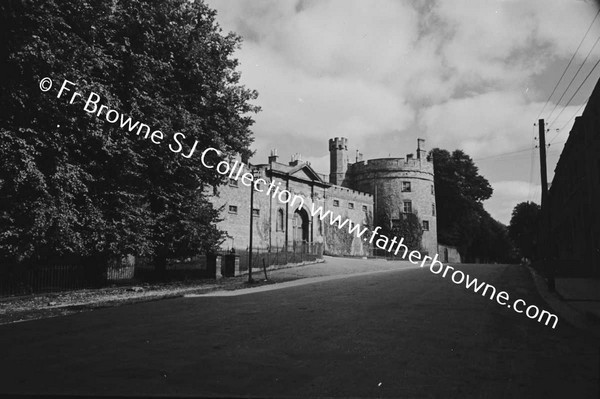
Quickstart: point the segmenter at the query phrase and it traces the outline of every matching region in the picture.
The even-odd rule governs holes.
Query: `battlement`
[[[347,147],[348,139],[343,137],[336,137],[333,139],[329,139],[329,150],[347,150]]]
[[[348,165],[348,173],[355,174],[380,170],[393,171],[424,171],[433,173],[433,164],[430,160],[411,158],[380,158],[378,159],[374,159],[363,161]]]
[[[329,181],[332,183],[341,185],[344,181],[348,163],[347,148],[348,139],[343,137],[336,137],[333,139],[329,139],[330,163],[330,174]]]
[[[334,195],[341,198],[345,199],[358,200],[363,199],[366,201],[373,201],[373,195],[365,192],[359,191],[349,188],[336,185],[332,185],[329,189],[336,193]]]

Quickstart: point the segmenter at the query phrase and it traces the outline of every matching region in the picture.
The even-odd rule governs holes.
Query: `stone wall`
[[[456,247],[449,246],[442,244],[438,244],[438,250],[439,260],[445,263],[461,263],[461,257]]]
[[[554,176],[549,189],[547,200],[542,206],[542,222],[539,229],[540,257],[556,264],[557,272],[567,276],[600,278],[600,194],[600,79],[596,85],[583,111],[582,116],[577,117],[567,139],[554,172]]]
[[[354,224],[361,224],[361,229],[364,227],[373,228],[373,196],[369,194],[338,186],[332,186],[328,190],[324,209],[332,211],[334,218],[340,214],[342,223],[347,219]],[[338,228],[338,223],[331,226],[329,216],[326,220],[316,222],[322,224],[326,239],[325,242],[325,253],[333,255],[368,256],[372,254],[370,243],[364,242],[363,238],[371,236],[368,232],[360,238],[354,234],[350,234],[346,224],[342,229]]]
[[[424,228],[422,242],[422,249],[429,254],[435,254],[437,250],[437,227],[435,203],[433,163],[425,158],[384,158],[350,164],[344,181],[344,185],[363,192],[371,193],[375,199],[374,210],[374,215],[384,211],[390,219],[400,219],[400,213],[405,211],[404,202],[410,201],[412,213],[416,213]],[[406,190],[409,183],[410,191]]]
[[[371,227],[373,223],[373,197],[369,194],[362,193],[346,188],[335,186],[322,182],[318,184],[305,180],[283,177],[271,172],[270,165],[259,165],[260,177],[270,184],[272,180],[275,185],[292,193],[292,198],[297,197],[293,203],[279,200],[278,196],[266,195],[267,187],[260,187],[264,192],[255,191],[253,196],[254,210],[259,213],[253,217],[253,247],[258,249],[283,248],[287,245],[292,247],[294,240],[294,212],[301,208],[308,216],[308,242],[325,244],[325,251],[330,254],[350,256],[366,256],[370,254],[369,246],[361,240],[350,236],[346,227],[342,230],[329,224],[329,217],[322,221],[316,216],[312,217],[313,201],[315,208],[322,206],[324,211],[331,210],[335,216],[339,215],[361,225],[366,222]],[[220,247],[224,250],[235,249],[247,249],[249,245],[250,203],[250,187],[243,185],[241,180],[218,187],[215,194],[211,196],[211,201],[215,207],[220,208],[222,221],[217,224],[219,228],[227,232],[227,237]],[[278,222],[278,215],[283,212],[283,227]],[[230,206],[236,207],[234,212]]]

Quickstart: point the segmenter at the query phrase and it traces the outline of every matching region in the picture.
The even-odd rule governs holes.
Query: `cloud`
[[[428,137],[433,145],[448,149],[461,148],[474,158],[492,156],[531,147],[532,137],[537,135],[538,128],[533,126],[538,114],[544,104],[540,102],[530,102],[525,94],[511,91],[503,92],[490,92],[466,98],[451,99],[443,103],[429,107],[421,111],[418,118],[419,127],[423,130],[429,132]],[[563,140],[567,137],[568,129],[574,122],[567,120],[576,114],[581,114],[580,106],[568,106],[560,116],[557,110],[551,120],[552,124],[552,130],[548,132],[548,143],[559,134],[556,130],[565,127],[561,133]],[[556,115],[560,117],[554,122]]]
[[[278,148],[280,154],[302,153],[320,155],[327,152],[327,138],[339,136],[347,137],[353,145],[364,147],[368,141],[383,133],[411,126],[415,119],[415,110],[390,83],[398,73],[397,66],[407,62],[405,58],[417,36],[417,13],[408,6],[393,1],[376,3],[340,1],[299,2],[295,3],[283,1],[269,2],[265,1],[232,3],[219,9],[221,23],[228,29],[236,30],[247,38],[239,54],[244,85],[257,90],[260,95],[256,103],[264,109],[256,118],[255,128],[258,157],[264,157],[267,149]]]
[[[521,93],[509,91],[502,92],[490,92],[470,97],[451,99],[443,103],[429,107],[421,111],[418,120],[419,125],[422,130],[429,132],[428,136],[434,144],[443,148],[461,148],[473,157],[489,156],[521,148],[530,146],[533,129],[533,122],[543,104],[527,102],[526,97]]]
[[[577,0],[498,0],[481,2],[469,0],[438,1],[434,0],[377,0],[229,0],[210,3],[218,12],[217,18],[225,30],[233,30],[243,36],[244,42],[238,53],[243,84],[259,92],[257,103],[264,110],[255,117],[255,162],[265,162],[270,149],[277,148],[283,161],[296,152],[313,161],[317,170],[327,173],[328,138],[346,136],[352,149],[359,148],[366,159],[389,155],[398,157],[414,151],[416,137],[426,138],[428,147],[461,148],[475,159],[530,148],[535,132],[534,123],[556,81],[597,11],[593,2]],[[486,177],[498,187],[491,202],[505,194],[501,190],[515,190],[517,182],[509,186],[502,182],[517,181],[531,168],[527,158],[520,162],[506,162],[499,174],[496,167]],[[600,30],[594,27],[573,64],[580,64]],[[552,129],[563,126],[580,105],[575,103],[565,110]],[[588,92],[593,83],[590,79],[581,92]],[[554,109],[554,98],[545,109]]]
[[[395,72],[411,49],[418,33],[418,14],[409,4],[390,0],[371,2],[356,0],[304,1],[278,1],[242,1],[217,4],[223,24],[243,35],[250,42],[257,43],[268,52],[284,61],[286,68],[297,69],[318,77],[345,76],[356,79],[377,82]]]
[[[484,206],[493,218],[507,225],[509,224],[514,207],[520,202],[531,201],[539,204],[539,200],[535,196],[540,193],[541,187],[537,184],[530,184],[527,182],[516,180],[510,181],[500,181],[492,183],[494,194],[489,200],[485,201]]]

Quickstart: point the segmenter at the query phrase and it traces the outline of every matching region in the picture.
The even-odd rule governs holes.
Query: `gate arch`
[[[294,243],[309,242],[309,217],[307,212],[303,209],[298,209],[294,212],[293,219],[293,239]]]

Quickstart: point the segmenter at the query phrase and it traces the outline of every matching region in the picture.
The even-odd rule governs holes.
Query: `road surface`
[[[136,304],[55,318],[0,326],[0,393],[23,393],[122,395],[305,397],[494,398],[598,398],[599,343],[561,320],[555,330],[499,305],[424,269],[403,269],[319,282],[280,289],[225,297],[192,297]],[[548,307],[537,294],[527,269],[517,266],[489,265],[461,265],[464,271],[541,308]]]

